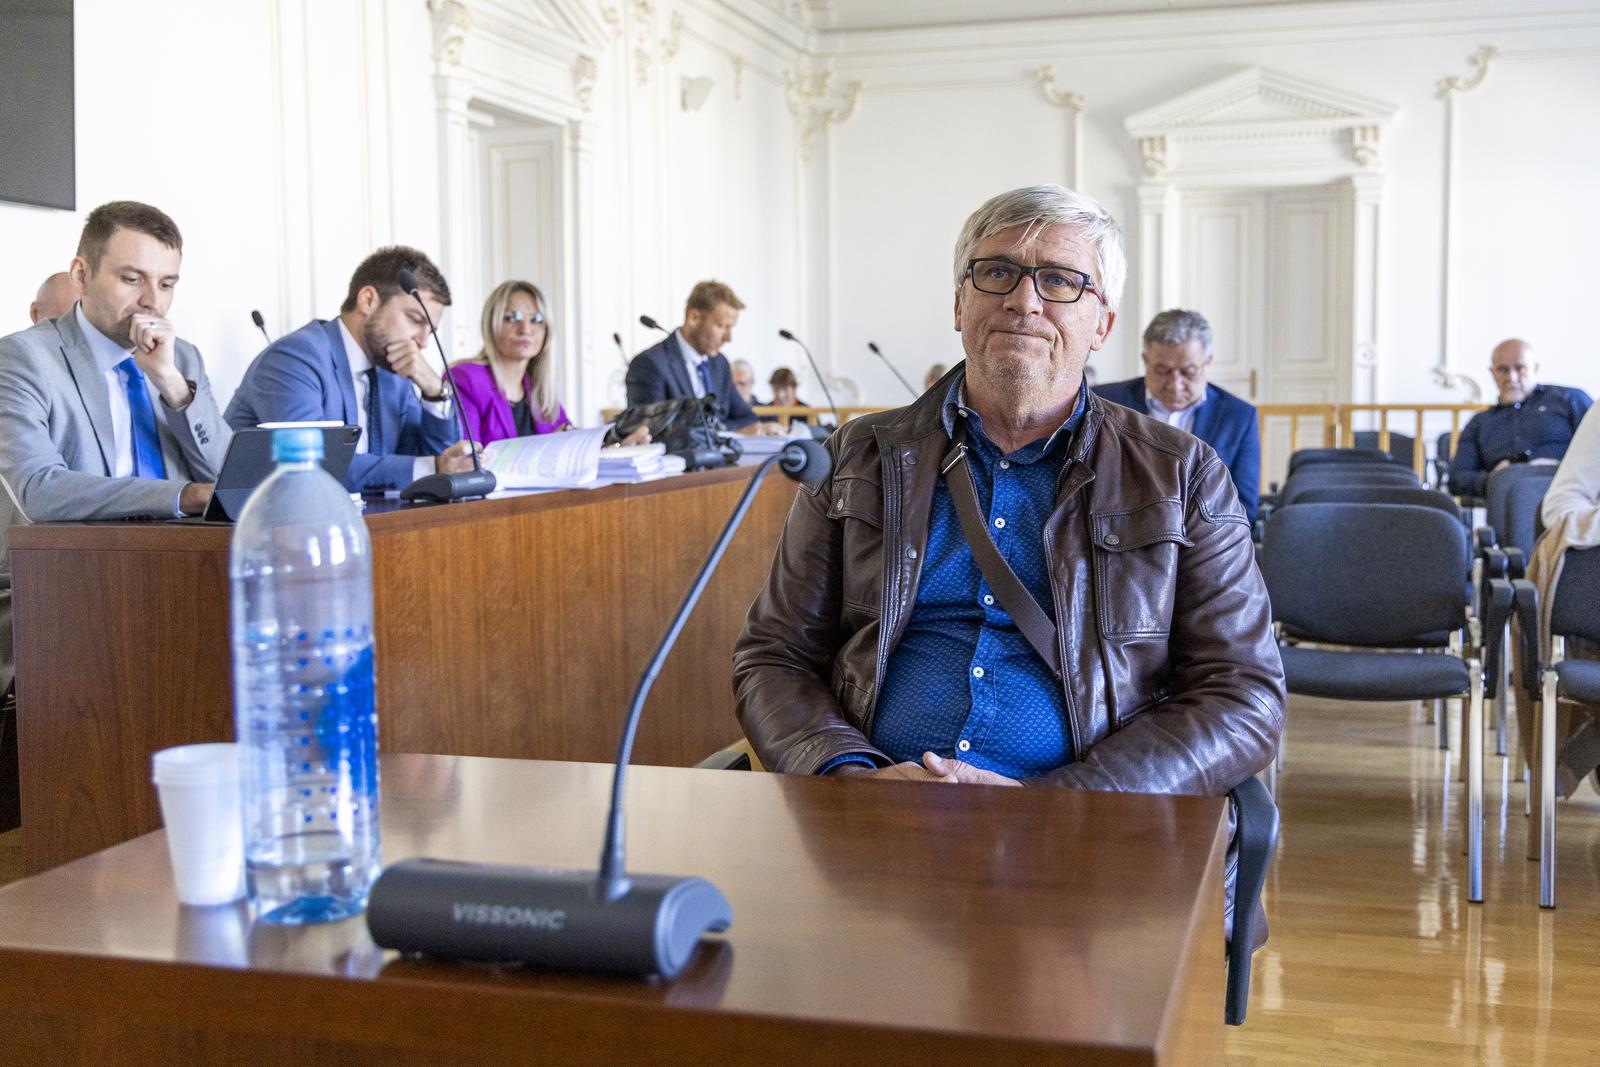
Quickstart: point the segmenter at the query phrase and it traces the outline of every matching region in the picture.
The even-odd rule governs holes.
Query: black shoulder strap
[[[1000,602],[1031,646],[1059,679],[1062,675],[1056,625],[1028,591],[993,543],[981,513],[974,483],[967,463],[964,419],[960,423],[951,448],[944,457],[941,468],[958,516],[964,537],[981,571]]]

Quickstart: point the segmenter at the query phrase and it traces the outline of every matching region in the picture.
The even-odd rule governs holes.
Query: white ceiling
[[[1255,6],[1296,4],[1306,0],[803,0],[810,13],[813,27],[822,31],[878,30],[1034,19],[1232,9]]]

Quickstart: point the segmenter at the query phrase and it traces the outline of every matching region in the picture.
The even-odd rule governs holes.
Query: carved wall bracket
[[[1052,65],[1046,64],[1035,71],[1035,80],[1045,101],[1052,106],[1063,108],[1071,112],[1070,131],[1072,166],[1072,188],[1081,189],[1084,182],[1083,147],[1083,119],[1085,108],[1085,99],[1080,93],[1063,89],[1058,82]]]
[[[1466,388],[1476,401],[1483,390],[1476,380],[1451,370],[1454,335],[1453,313],[1458,282],[1458,199],[1456,189],[1460,139],[1458,97],[1484,83],[1491,60],[1499,54],[1494,46],[1485,45],[1478,48],[1469,58],[1470,72],[1465,75],[1451,75],[1437,81],[1436,97],[1444,102],[1444,154],[1441,198],[1442,220],[1441,255],[1441,290],[1438,361],[1432,372],[1436,383],[1446,388]]]
[[[1146,177],[1154,179],[1165,178],[1168,173],[1168,139],[1164,136],[1139,138],[1138,145],[1142,159],[1143,170]]]
[[[433,59],[440,70],[460,65],[467,32],[471,25],[471,12],[462,0],[429,0],[429,6],[432,17],[434,40]]]
[[[1436,85],[1436,96],[1440,99],[1448,99],[1457,93],[1469,91],[1479,86],[1487,75],[1490,61],[1498,55],[1498,49],[1493,46],[1481,46],[1468,60],[1472,69],[1468,75],[1452,75],[1441,79]]]
[[[813,156],[816,135],[827,127],[840,124],[852,118],[858,107],[861,83],[857,81],[848,82],[836,98],[830,93],[830,73],[809,71],[786,72],[786,100],[789,110],[799,123],[800,153],[802,161],[809,162]]]

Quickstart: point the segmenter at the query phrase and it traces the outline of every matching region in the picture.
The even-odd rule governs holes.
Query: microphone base
[[[597,872],[468,863],[419,858],[403,861],[386,869],[371,889],[366,917],[372,940],[382,948],[446,959],[523,963],[541,968],[674,978],[682,971],[704,933],[725,931],[732,922],[732,910],[720,890],[702,878],[641,874],[624,878],[622,892],[610,901],[602,897]]]
[[[418,478],[401,490],[400,497],[404,501],[446,502],[485,497],[496,489],[496,478],[492,472],[484,470],[475,470],[466,472],[438,473]]]
[[[669,453],[684,459],[687,471],[717,469],[728,465],[728,458],[721,449],[705,448],[690,448]]]

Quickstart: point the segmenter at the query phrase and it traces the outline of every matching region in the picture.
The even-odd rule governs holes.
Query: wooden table
[[[609,760],[635,682],[752,471],[729,468],[650,483],[433,506],[370,509],[380,744],[385,750],[550,759]],[[23,525],[10,530],[25,868],[34,873],[156,828],[160,823],[150,779],[150,753],[171,745],[233,738],[228,559],[231,528],[157,523]],[[638,762],[689,765],[739,737],[731,690],[731,650],[749,606],[763,583],[796,486],[776,473],[768,478],[652,692],[636,748]]]
[[[305,930],[250,926],[244,905],[188,910],[177,904],[160,831],[0,890],[0,1063],[329,1063],[383,1067],[441,1063],[961,1065],[1221,1063],[1223,998],[1222,858],[1226,842],[1226,800],[821,778],[638,766],[629,780],[631,867],[642,872],[704,875],[726,893],[736,917],[728,933],[706,943],[674,984],[398,959],[375,948],[361,919]],[[417,856],[594,868],[611,769],[603,765],[388,754],[382,759],[385,858]]]

